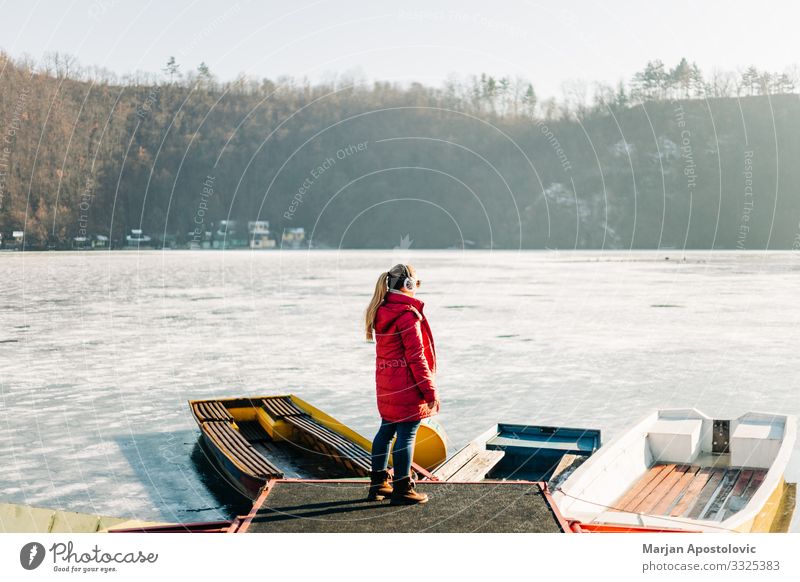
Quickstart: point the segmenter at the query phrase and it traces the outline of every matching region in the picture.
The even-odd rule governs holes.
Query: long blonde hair
[[[389,276],[396,277],[404,276],[406,272],[412,277],[416,277],[416,271],[412,265],[397,264],[388,271],[380,274],[377,280],[372,298],[366,310],[365,317],[365,333],[367,341],[373,341],[374,337],[374,323],[378,308],[383,302],[388,291],[388,284]]]

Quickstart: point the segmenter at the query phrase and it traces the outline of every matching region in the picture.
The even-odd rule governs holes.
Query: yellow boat
[[[771,532],[787,530],[794,509],[796,484],[785,483],[784,474],[796,440],[796,418],[788,415],[751,412],[734,419],[712,419],[696,409],[672,409],[653,412],[590,457],[553,492],[553,499],[565,518],[576,521],[582,531],[621,531],[627,528],[657,528],[707,532]]]
[[[260,490],[272,478],[323,478],[364,477],[369,475],[371,464],[371,441],[329,415],[294,395],[293,394],[189,401],[190,407],[201,431],[202,441],[212,460],[219,467],[229,483],[245,496],[256,499]],[[442,463],[446,457],[446,435],[435,421],[425,420],[418,431],[414,457],[415,469],[424,473]]]

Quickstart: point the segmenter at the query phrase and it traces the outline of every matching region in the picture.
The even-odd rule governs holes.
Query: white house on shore
[[[301,227],[293,227],[284,229],[282,237],[282,248],[289,249],[298,249],[304,247],[306,238],[305,229]]]
[[[266,249],[275,248],[277,242],[270,237],[269,221],[248,221],[248,230],[250,237],[250,249]]]

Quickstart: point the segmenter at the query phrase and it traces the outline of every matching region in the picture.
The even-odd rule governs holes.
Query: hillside
[[[24,229],[30,246],[58,246],[80,234],[103,234],[117,240],[136,227],[160,239],[173,234],[182,245],[195,229],[209,229],[220,220],[269,220],[274,233],[288,227],[304,227],[315,244],[327,246],[391,248],[407,235],[416,247],[449,247],[471,240],[477,248],[797,248],[800,212],[800,103],[792,87],[709,98],[707,90],[638,91],[632,87],[588,105],[537,101],[531,86],[482,76],[471,86],[426,87],[418,84],[402,87],[386,83],[313,85],[294,81],[245,80],[219,85],[207,70],[175,79],[114,79],[57,66],[45,71],[0,55],[2,145],[0,149],[0,233]]]

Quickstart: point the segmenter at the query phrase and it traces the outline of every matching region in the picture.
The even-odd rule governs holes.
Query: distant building
[[[71,245],[72,249],[86,249],[90,248],[90,241],[88,237],[82,236],[76,236],[78,237],[73,237]]]
[[[152,240],[150,236],[144,234],[141,229],[131,229],[131,234],[126,236],[126,247],[135,248],[148,248],[152,245]]]
[[[262,249],[275,248],[276,244],[275,240],[270,238],[269,221],[250,221],[248,224],[248,230],[250,237],[250,248],[255,249]]]
[[[4,234],[0,232],[0,248],[7,250],[20,250],[23,248],[24,238],[24,231],[12,231],[14,232]]]
[[[91,247],[97,249],[105,249],[109,248],[109,237],[104,235],[93,235],[91,238]]]
[[[282,248],[297,249],[302,248],[305,244],[305,229],[301,227],[285,228],[282,237]]]
[[[243,248],[247,246],[247,240],[244,235],[244,231],[241,231],[237,221],[233,220],[221,220],[215,233],[213,239],[212,247],[229,249],[236,248]]]

